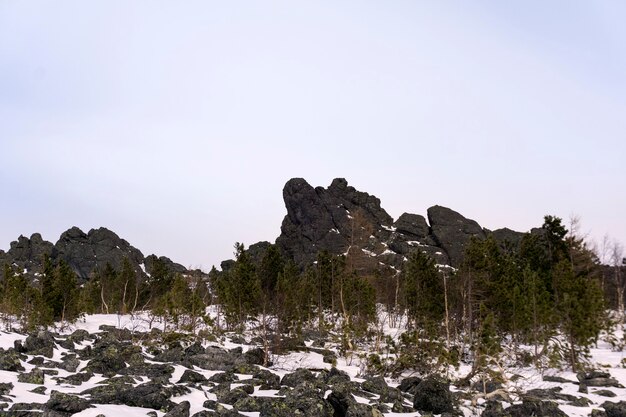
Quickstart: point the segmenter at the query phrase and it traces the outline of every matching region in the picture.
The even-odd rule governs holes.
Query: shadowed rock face
[[[16,266],[20,271],[26,271],[27,275],[35,276],[43,271],[43,261],[44,255],[48,255],[54,261],[65,260],[81,280],[89,279],[90,274],[99,268],[103,268],[108,263],[118,270],[121,269],[124,258],[128,258],[131,264],[137,273],[143,274],[142,265],[149,274],[156,255],[145,256],[137,249],[113,232],[105,228],[92,229],[87,234],[77,227],[73,227],[62,233],[56,244],[43,240],[40,234],[34,233],[30,239],[20,235],[17,241],[11,243],[11,248],[6,253],[0,252],[0,265],[8,264]],[[181,265],[175,263],[165,257],[160,258],[171,271],[183,273],[187,270]]]
[[[465,249],[471,237],[485,238],[489,232],[484,230],[476,221],[469,219],[450,209],[439,206],[433,206],[427,210],[430,226],[422,215],[403,213],[394,224],[392,217],[381,207],[380,199],[348,185],[344,178],[334,179],[328,188],[318,187],[314,188],[301,178],[293,178],[286,183],[283,193],[287,214],[282,222],[281,233],[276,242],[283,253],[302,266],[313,262],[320,251],[326,250],[333,254],[344,254],[349,250],[357,250],[374,259],[373,266],[384,265],[398,269],[411,252],[418,249],[424,251],[434,258],[438,264],[456,266],[460,264]],[[497,240],[506,240],[518,245],[523,234],[507,229],[501,229],[492,233]]]
[[[449,257],[452,266],[459,265],[462,259],[465,248],[473,236],[483,239],[486,237],[485,233],[482,228],[476,221],[465,218],[460,214],[448,208],[440,206],[434,206],[427,209],[428,218],[431,225],[432,234],[438,246],[445,250]]]

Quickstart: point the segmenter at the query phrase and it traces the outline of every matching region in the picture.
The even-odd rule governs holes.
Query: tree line
[[[206,320],[206,308],[210,299],[207,285],[200,277],[184,277],[180,274],[172,272],[164,262],[157,258],[153,259],[151,271],[147,278],[140,272],[136,271],[128,258],[124,258],[119,269],[114,268],[109,262],[96,270],[87,281],[81,284],[76,274],[64,260],[53,261],[48,255],[44,255],[42,272],[36,275],[37,279],[31,281],[20,271],[9,265],[4,265],[3,278],[0,284],[0,312],[5,322],[9,327],[16,318],[23,329],[30,330],[51,325],[56,322],[70,322],[85,314],[132,314],[138,311],[147,311],[153,319],[162,318],[164,322],[171,322],[175,328],[186,327],[193,331],[199,323]]]
[[[72,321],[84,313],[127,314],[142,311],[176,329],[195,331],[200,323],[208,323],[217,331],[235,331],[250,328],[260,336],[267,354],[280,351],[287,338],[300,338],[305,332],[336,337],[343,352],[349,352],[364,343],[391,354],[392,362],[373,355],[370,364],[381,372],[399,372],[408,368],[426,371],[456,363],[461,359],[472,360],[476,372],[498,356],[504,343],[520,348],[517,353],[527,361],[564,360],[576,369],[602,331],[611,327],[606,308],[618,309],[623,315],[625,276],[621,263],[602,265],[598,256],[574,230],[567,230],[559,218],[547,215],[541,228],[524,235],[519,244],[501,243],[490,236],[485,239],[472,239],[466,246],[462,264],[455,268],[438,266],[425,252],[417,250],[409,255],[400,272],[364,267],[368,260],[361,247],[369,233],[365,226],[356,228],[345,255],[337,256],[321,250],[314,262],[303,269],[283,257],[276,246],[270,245],[260,260],[255,262],[242,243],[235,244],[235,261],[222,271],[212,268],[207,279],[182,276],[170,271],[165,263],[155,258],[148,277],[136,270],[126,258],[118,269],[108,264],[94,272],[88,281],[80,284],[74,272],[62,259],[54,264],[49,257],[44,257],[43,270],[36,282],[31,282],[20,272],[5,264],[0,288],[0,312],[7,322],[17,317],[24,328],[37,328],[58,321]],[[402,324],[404,331],[398,341],[384,337],[383,326],[397,327]],[[218,310],[217,320],[211,322],[205,312],[210,304]]]

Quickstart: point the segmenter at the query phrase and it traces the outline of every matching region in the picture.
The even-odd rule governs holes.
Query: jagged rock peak
[[[12,242],[8,253],[0,252],[0,264],[14,265],[34,277],[43,271],[43,254],[49,255],[54,262],[64,259],[82,281],[88,279],[94,272],[103,267],[108,263],[119,270],[125,258],[129,259],[137,274],[150,273],[154,260],[158,259],[174,272],[184,273],[188,272],[182,265],[172,262],[169,258],[151,255],[147,258],[136,248],[109,229],[103,227],[89,230],[88,234],[75,226],[63,232],[55,244],[43,240],[39,233],[34,233],[29,239],[21,235],[17,241]]]
[[[294,178],[287,181],[283,190],[283,196],[287,212],[281,227],[281,233],[276,242],[279,247],[298,264],[311,263],[319,251],[326,250],[332,253],[344,253],[349,245],[348,237],[358,221],[358,230],[371,230],[372,235],[380,232],[384,226],[390,227],[394,221],[385,210],[381,208],[379,199],[367,193],[358,191],[342,178],[335,178],[328,188],[319,187],[313,188],[304,178]]]
[[[409,254],[418,249],[426,252],[435,259],[438,264],[456,266],[460,265],[465,248],[472,237],[484,238],[490,233],[498,240],[518,243],[522,234],[507,230],[491,232],[483,229],[476,221],[466,218],[454,210],[436,205],[427,210],[428,222],[423,216],[404,212],[394,224],[392,217],[381,207],[381,201],[375,196],[356,190],[343,178],[335,178],[328,188],[311,186],[304,178],[294,178],[286,182],[283,193],[287,214],[282,222],[281,233],[276,242],[279,248],[299,265],[307,265],[314,261],[319,251],[326,250],[334,254],[342,254],[357,249],[372,258],[374,267],[386,265],[396,269],[400,267]]]

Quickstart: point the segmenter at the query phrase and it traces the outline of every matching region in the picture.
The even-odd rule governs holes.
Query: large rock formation
[[[42,272],[44,255],[48,255],[53,261],[64,260],[74,271],[80,279],[85,280],[96,270],[104,267],[108,263],[119,271],[125,258],[129,260],[136,272],[142,274],[151,272],[156,256],[150,255],[146,257],[137,249],[113,232],[105,228],[91,229],[87,234],[77,227],[73,227],[62,233],[56,244],[43,240],[40,234],[36,233],[29,238],[20,235],[17,241],[11,243],[10,248],[7,252],[0,252],[0,265],[7,264],[12,265],[32,277],[36,277]],[[186,273],[187,269],[165,257],[159,258],[172,272]]]
[[[455,267],[460,264],[466,246],[472,237],[484,238],[491,233],[499,242],[506,240],[518,245],[522,234],[508,229],[503,229],[492,232],[483,229],[476,221],[466,218],[449,208],[434,206],[427,210],[428,224],[424,216],[404,212],[395,222],[382,207],[379,199],[348,185],[346,180],[341,178],[335,179],[328,188],[318,187],[314,188],[301,178],[293,178],[286,183],[283,193],[287,214],[282,222],[281,233],[275,242],[284,254],[302,266],[312,263],[319,252],[325,250],[333,254],[357,253],[372,260],[370,267],[386,266],[398,269],[410,253],[418,249],[426,252],[435,259],[438,264]]]

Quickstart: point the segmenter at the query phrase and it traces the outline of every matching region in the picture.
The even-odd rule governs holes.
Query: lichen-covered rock
[[[294,416],[305,417],[332,417],[334,414],[334,410],[330,403],[323,398],[323,393],[313,385],[309,383],[304,383],[299,385],[288,393],[285,398],[270,402],[265,402],[261,404],[260,417],[290,417]]]
[[[189,401],[182,401],[182,402],[175,406],[162,417],[189,417],[190,413],[190,405]]]
[[[607,417],[626,417],[626,401],[621,401],[616,403],[607,401],[600,406],[605,410]]]
[[[201,384],[207,382],[207,378],[203,375],[195,371],[188,369],[186,369],[181,377],[177,383],[186,383]]]
[[[75,395],[67,394],[52,390],[49,400],[45,403],[45,410],[49,410],[64,414],[68,416],[82,411],[93,406],[89,402]]]
[[[25,369],[22,365],[20,360],[20,356],[16,350],[12,348],[5,350],[0,347],[0,370],[10,371],[13,372],[24,371]]]
[[[281,385],[283,385],[291,387],[295,387],[301,384],[306,383],[315,383],[316,379],[315,375],[307,369],[301,368],[295,371],[284,376],[281,381]]]
[[[43,385],[45,377],[43,370],[38,368],[34,368],[31,372],[27,373],[20,373],[18,376],[18,382],[28,383],[32,384]]]
[[[601,371],[592,371],[588,372],[580,372],[577,374],[577,378],[581,384],[584,384],[588,387],[607,387],[624,388],[621,384],[607,372]]]
[[[447,412],[453,412],[455,408],[455,400],[449,388],[449,384],[442,381],[434,377],[430,377],[423,380],[417,385],[414,397],[414,402],[413,406],[415,410],[422,412],[430,412],[434,414],[439,414]]]
[[[51,358],[53,355],[53,351],[55,347],[55,340],[53,336],[50,332],[44,331],[39,331],[38,333],[29,335],[25,340],[23,344],[24,352],[30,355],[42,355]]]

